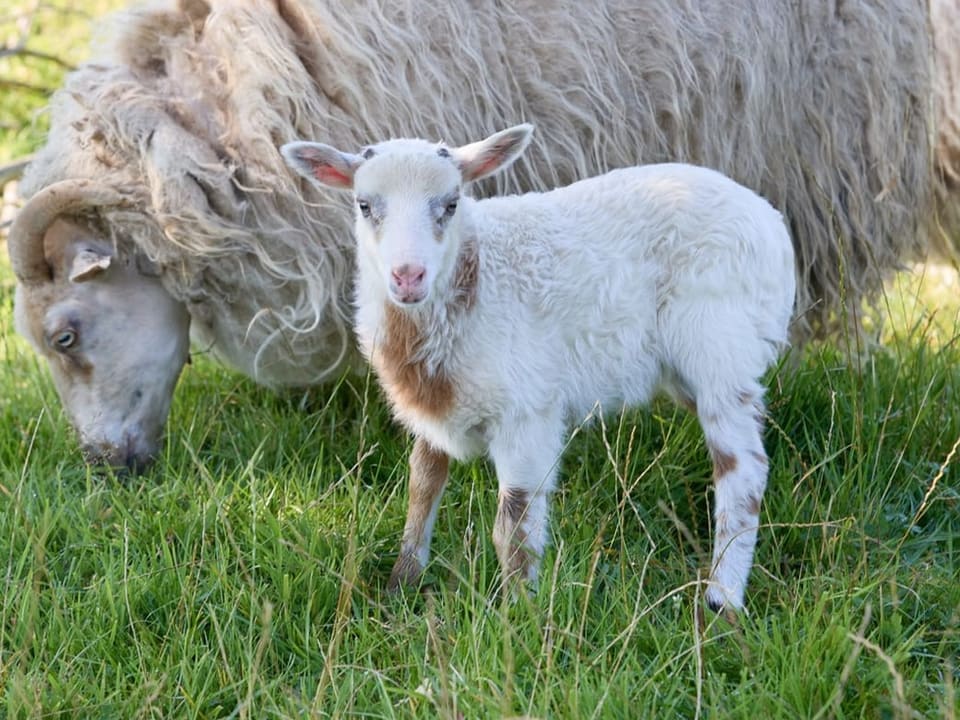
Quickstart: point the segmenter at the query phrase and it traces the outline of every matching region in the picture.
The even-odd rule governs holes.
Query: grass
[[[404,519],[406,438],[395,428],[373,384],[360,377],[302,394],[272,394],[200,358],[180,381],[162,463],[143,478],[122,480],[83,467],[45,369],[10,326],[12,283],[5,268],[0,293],[0,504],[0,557],[6,559],[0,605],[0,683],[5,717],[496,717],[523,714],[544,718],[691,717],[753,718],[957,717],[960,609],[957,442],[960,437],[960,360],[953,335],[941,335],[916,301],[904,305],[884,344],[854,366],[831,344],[796,352],[770,383],[770,482],[747,612],[736,625],[714,617],[701,635],[695,622],[709,550],[709,464],[696,421],[664,402],[575,433],[568,445],[540,592],[528,601],[503,603],[497,595],[498,568],[489,538],[497,493],[486,463],[458,465],[438,519],[434,553],[424,592],[389,596],[384,589]]]
[[[579,718],[956,718],[960,707],[960,522],[957,444],[960,439],[960,306],[955,273],[926,268],[891,285],[881,346],[864,353],[856,337],[794,351],[769,381],[771,476],[746,612],[735,624],[713,616],[702,633],[695,621],[710,551],[710,467],[698,425],[665,402],[574,432],[564,458],[540,589],[534,597],[506,603],[497,595],[498,569],[490,538],[496,499],[495,483],[485,462],[458,465],[440,510],[431,565],[422,591],[389,596],[384,589],[403,525],[407,440],[393,423],[371,379],[355,378],[304,393],[273,394],[203,359],[188,367],[178,389],[161,462],[143,478],[123,479],[84,468],[45,367],[12,328],[13,281],[4,253],[0,263],[0,621],[0,718],[298,718],[302,717]]]

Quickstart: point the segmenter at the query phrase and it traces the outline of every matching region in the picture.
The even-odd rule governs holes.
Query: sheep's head
[[[143,258],[123,255],[79,218],[79,211],[129,204],[128,198],[106,187],[87,181],[64,181],[47,187],[28,202],[14,222],[8,241],[12,267],[19,281],[15,301],[16,327],[48,361],[56,387],[89,461],[135,470],[144,468],[156,454],[176,382],[189,353],[189,318],[184,305],[169,295]]]
[[[359,246],[358,260],[381,277],[391,300],[399,306],[414,306],[426,300],[435,284],[451,277],[459,251],[458,206],[463,186],[507,167],[524,151],[532,136],[532,125],[524,124],[501,131],[484,140],[456,148],[414,139],[391,140],[367,147],[361,154],[346,153],[326,145],[307,142],[288,143],[281,148],[289,166],[316,184],[354,191],[356,203],[356,233]]]

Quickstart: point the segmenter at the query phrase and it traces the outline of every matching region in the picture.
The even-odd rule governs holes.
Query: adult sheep
[[[142,466],[155,451],[185,354],[188,323],[195,341],[265,385],[309,385],[339,373],[356,358],[347,319],[353,258],[343,199],[309,187],[288,172],[276,147],[299,137],[322,137],[346,149],[379,137],[410,135],[458,142],[519,120],[535,122],[541,133],[527,157],[483,192],[547,188],[618,166],[669,160],[708,165],[757,190],[786,214],[796,243],[800,308],[813,330],[828,328],[843,292],[853,302],[878,290],[885,273],[927,247],[926,223],[935,213],[933,42],[926,3],[909,0],[809,3],[644,1],[378,3],[348,4],[318,0],[181,0],[178,6],[128,10],[117,15],[102,55],[71,74],[52,102],[50,136],[23,179],[28,201],[9,236],[9,251],[18,282],[16,325],[48,359],[62,400],[88,457],[115,465]]]

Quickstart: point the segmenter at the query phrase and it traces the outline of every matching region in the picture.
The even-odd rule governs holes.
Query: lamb
[[[534,582],[547,539],[548,504],[568,427],[593,412],[646,403],[659,388],[698,415],[713,462],[716,501],[713,563],[705,598],[713,610],[742,608],[769,467],[762,440],[764,404],[760,379],[787,341],[796,292],[793,245],[781,215],[756,194],[715,171],[683,163],[623,168],[549,192],[477,200],[463,194],[464,186],[509,166],[531,142],[532,125],[519,125],[456,149],[409,138],[370,145],[359,156],[311,142],[286,143],[281,151],[292,168],[316,184],[355,191],[357,258],[355,332],[398,418],[416,436],[410,463],[408,515],[390,585],[416,582],[428,560],[433,523],[447,478],[449,458],[464,459],[486,452],[495,464],[500,494],[493,539],[505,578]]]

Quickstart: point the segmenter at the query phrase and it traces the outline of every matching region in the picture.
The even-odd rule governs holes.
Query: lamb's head
[[[118,252],[114,245],[83,220],[84,212],[129,204],[129,198],[105,186],[79,179],[54,183],[35,195],[18,215],[7,240],[12,266],[19,281],[15,299],[15,321],[17,328],[48,361],[56,387],[89,461],[135,470],[144,468],[156,453],[176,382],[189,353],[189,317],[185,307],[166,291],[145,258]]]
[[[345,153],[327,145],[307,142],[289,143],[281,148],[290,167],[316,184],[354,191],[356,203],[356,234],[359,247],[358,263],[381,278],[388,297],[399,306],[416,306],[428,298],[433,287],[443,283],[452,276],[462,240],[459,230],[462,213],[457,212],[463,188],[466,184],[492,174],[510,165],[529,144],[533,129],[528,123],[501,131],[481,141],[455,148],[414,139],[392,140],[369,146],[360,154]]]

